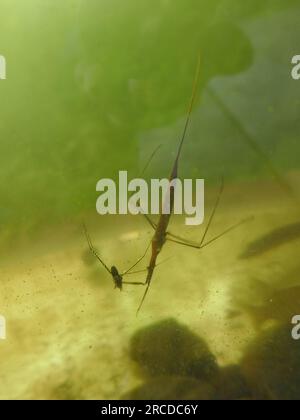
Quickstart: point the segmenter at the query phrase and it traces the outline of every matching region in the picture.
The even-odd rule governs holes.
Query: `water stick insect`
[[[157,224],[152,221],[146,214],[145,217],[155,231],[151,244],[152,244],[152,252],[149,265],[147,269],[147,275],[145,283],[146,288],[139,306],[137,310],[137,315],[140,310],[147,295],[156,265],[157,258],[167,240],[178,244],[198,249],[202,249],[240,225],[240,224],[245,222],[245,220],[229,228],[225,231],[212,239],[206,242],[205,241],[209,228],[212,222],[222,194],[224,186],[223,182],[216,202],[210,217],[209,221],[199,244],[193,243],[176,235],[174,235],[167,231],[173,209],[174,209],[175,191],[175,185],[173,181],[177,179],[179,161],[182,149],[189,125],[194,104],[200,75],[200,61],[199,59],[193,86],[192,95],[184,128],[173,167],[169,179],[169,190],[166,199],[165,205],[169,210],[168,212],[161,214]]]

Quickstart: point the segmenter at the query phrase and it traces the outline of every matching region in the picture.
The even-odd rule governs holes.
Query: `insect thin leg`
[[[247,218],[230,227],[223,232],[205,243],[201,245],[200,249],[201,249],[209,245],[225,235],[230,232],[241,226],[243,224],[252,220],[253,220],[253,216],[251,216]]]
[[[217,209],[219,205],[222,194],[224,190],[224,181],[223,177],[222,177],[220,190],[218,196],[211,214],[207,225],[204,232],[203,236],[200,243],[200,248],[204,242],[215,215]]]
[[[173,234],[169,232],[167,232],[167,236],[179,241],[176,243],[185,244],[188,246],[196,248],[200,248],[204,242],[208,232],[211,225],[217,209],[224,189],[224,181],[222,177],[222,179],[221,186],[218,195],[217,199],[214,206],[208,222],[201,240],[200,244],[194,243],[193,242],[189,240]],[[171,241],[171,239],[169,238],[167,239]],[[175,241],[173,240],[173,242],[177,242]]]
[[[178,244],[197,249],[201,249],[207,246],[224,236],[231,231],[235,229],[245,223],[253,219],[253,217],[248,217],[250,218],[245,219],[238,223],[230,227],[223,232],[205,243],[201,245],[192,244],[188,242],[168,238],[168,241],[170,241]]]
[[[125,274],[123,274],[123,276],[126,275],[131,275],[143,273],[148,271],[148,269],[142,269],[144,270],[140,270],[128,272]],[[157,267],[163,264],[172,258],[173,257],[171,257],[164,259],[164,260],[157,264],[156,265],[155,267]],[[138,283],[141,284],[148,284],[145,282],[140,282],[142,283]],[[125,283],[126,285],[126,282],[122,282]]]
[[[84,231],[90,250],[94,255],[100,262],[109,273],[111,274],[111,272],[109,268],[108,268],[104,262],[100,257],[93,246],[89,235],[85,224],[83,224],[83,227]]]
[[[151,226],[155,231],[157,226],[154,222],[153,222],[149,216],[145,214],[143,214],[147,221]]]
[[[147,272],[147,269],[143,269],[141,270],[140,270],[128,272],[124,274],[122,274],[123,276],[128,275],[140,274],[141,273]]]
[[[145,286],[147,284],[144,282],[129,282],[123,281],[123,284],[130,285],[141,285]]]
[[[142,256],[137,260],[135,264],[134,264],[127,270],[123,273],[122,272],[122,276],[123,276],[127,274],[129,274],[129,273],[133,268],[137,266],[140,261],[142,261],[142,260],[146,255],[151,244],[151,242],[150,242],[146,249],[146,250]]]
[[[190,242],[181,241],[176,239],[168,238],[167,240],[174,243],[182,245],[189,247],[196,248],[194,249],[199,249],[200,247],[199,245],[188,243]]]

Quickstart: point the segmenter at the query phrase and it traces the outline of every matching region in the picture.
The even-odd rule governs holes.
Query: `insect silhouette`
[[[107,266],[97,252],[92,243],[86,227],[84,224],[83,227],[87,242],[90,250],[99,261],[106,270],[112,277],[115,287],[121,291],[124,284],[131,285],[145,285],[145,282],[133,282],[123,281],[123,277],[127,275],[141,273],[147,271],[145,270],[132,271],[139,263],[145,257],[150,245],[147,248],[144,254],[128,269],[121,274],[115,265],[110,268]]]
[[[189,125],[198,87],[200,74],[200,59],[198,59],[197,69],[193,85],[192,94],[185,124],[175,160],[172,169],[171,174],[169,178],[170,184],[166,199],[169,200],[167,208],[171,210],[166,214],[161,214],[157,224],[152,221],[149,216],[145,215],[146,219],[155,231],[151,243],[152,252],[149,265],[147,269],[147,275],[145,283],[146,289],[143,295],[139,306],[136,313],[138,314],[146,298],[151,282],[156,265],[157,267],[156,261],[163,247],[167,240],[178,244],[198,249],[202,249],[245,222],[245,220],[229,228],[219,235],[210,240],[205,242],[207,234],[213,220],[216,211],[224,188],[224,183],[222,179],[220,191],[201,240],[199,244],[195,243],[171,233],[167,231],[173,209],[174,209],[175,186],[170,183],[178,177],[178,171],[179,161],[182,149]]]

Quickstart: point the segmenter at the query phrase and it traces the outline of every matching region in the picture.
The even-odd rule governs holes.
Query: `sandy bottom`
[[[199,251],[168,242],[159,259],[163,262],[156,270],[150,292],[139,316],[135,314],[144,289],[139,286],[127,286],[122,293],[113,289],[112,281],[108,274],[89,253],[79,222],[75,222],[63,227],[51,228],[33,241],[20,245],[1,262],[1,274],[0,313],[5,316],[7,324],[7,340],[0,340],[0,399],[60,398],[114,399],[127,392],[142,381],[128,355],[129,339],[135,331],[156,321],[171,317],[184,324],[206,341],[222,366],[238,362],[248,344],[260,330],[280,321],[281,312],[261,314],[260,308],[266,305],[275,291],[300,285],[299,240],[286,243],[254,258],[240,259],[239,255],[250,242],[278,227],[300,221],[299,204],[272,185],[260,184],[228,186],[208,237],[212,237],[238,221],[253,215],[253,219],[205,249]],[[116,265],[121,270],[126,269],[146,249],[152,234],[151,229],[141,217],[94,218],[84,215],[94,244],[108,265]],[[199,242],[204,227],[185,227],[180,220],[175,220],[169,229],[173,232]],[[132,280],[144,280],[144,274],[130,276]],[[147,265],[148,259],[140,264],[141,269]],[[214,201],[208,198],[208,206]],[[208,195],[214,197],[215,191]]]

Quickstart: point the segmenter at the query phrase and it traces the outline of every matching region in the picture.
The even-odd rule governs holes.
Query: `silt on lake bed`
[[[6,81],[0,68],[0,168],[1,222],[0,312],[6,327],[5,339],[0,339],[0,399],[105,400],[106,409],[120,414],[114,400],[299,400],[300,391],[298,319],[300,314],[299,211],[300,204],[299,85],[297,77],[300,31],[299,25],[300,7],[296,0],[259,1],[199,0],[158,0],[154,6],[146,0],[86,2],[79,0],[61,2],[30,0],[25,2],[0,0],[0,52],[5,59]],[[118,186],[120,171],[126,171],[128,181],[142,178],[151,193],[151,181],[178,177],[182,182],[182,214],[176,214],[174,189],[161,192],[156,214],[148,203],[148,214],[97,214],[96,203],[102,191],[95,191],[98,180],[108,179]],[[204,202],[193,193],[184,209],[185,180],[205,180]],[[193,111],[185,115],[199,52],[201,63]],[[128,191],[126,204],[140,205],[136,191]],[[149,294],[137,318],[136,311],[150,283]],[[204,224],[195,226],[186,225],[185,218],[201,222],[204,209]],[[163,215],[163,201],[172,211]],[[127,416],[126,402],[120,404]],[[116,193],[116,213],[120,211]]]

